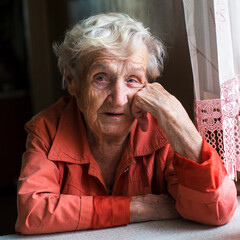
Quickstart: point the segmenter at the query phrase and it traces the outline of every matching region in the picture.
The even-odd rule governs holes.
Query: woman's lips
[[[112,117],[120,117],[124,115],[123,113],[107,113],[109,112],[105,113],[107,116]]]

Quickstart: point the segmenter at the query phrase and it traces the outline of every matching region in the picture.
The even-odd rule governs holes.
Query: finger
[[[142,131],[145,132],[148,130],[149,123],[147,115],[147,112],[141,111],[142,112],[140,116],[138,117],[137,118],[138,124]]]
[[[142,131],[145,132],[148,130],[149,122],[147,115],[147,112],[146,112],[138,107],[137,108],[136,104],[133,104],[132,108],[132,112],[133,116],[137,119],[138,123],[139,126]]]

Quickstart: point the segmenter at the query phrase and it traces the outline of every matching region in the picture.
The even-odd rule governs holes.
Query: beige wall
[[[183,104],[187,110],[191,118],[193,118],[193,85],[191,68],[187,43],[182,2],[181,0],[98,0],[76,0],[66,1],[62,0],[58,1],[54,0],[24,0],[25,6],[26,26],[27,26],[30,66],[31,71],[30,74],[34,112],[37,112],[54,102],[57,98],[63,94],[61,90],[61,78],[57,70],[56,64],[56,60],[52,52],[52,42],[61,39],[67,27],[81,19],[100,12],[118,11],[127,13],[143,22],[146,26],[150,27],[151,32],[163,40],[168,48],[169,60],[163,76],[160,80],[164,87],[178,98]]]

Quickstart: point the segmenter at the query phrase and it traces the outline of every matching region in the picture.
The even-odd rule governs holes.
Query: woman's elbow
[[[190,201],[185,201],[177,202],[177,203],[176,207],[178,211],[183,218],[197,222],[202,224],[216,226],[220,226],[225,224],[229,222],[232,218],[236,209],[238,204],[237,197],[232,195],[222,199],[216,202],[215,201],[206,203],[198,203]]]
[[[43,233],[42,230],[44,221],[42,221],[41,206],[38,206],[41,204],[35,204],[30,201],[20,201],[23,199],[18,198],[18,217],[15,226],[15,231],[18,233],[25,235],[38,234]]]
[[[227,202],[229,203],[221,202],[219,204],[217,209],[218,211],[214,220],[214,217],[213,219],[212,225],[220,226],[226,224],[231,220],[234,215],[236,209],[238,205],[237,197],[236,197],[232,199],[232,201]]]
[[[34,233],[33,229],[29,226],[28,225],[25,220],[21,218],[18,216],[15,226],[15,229],[16,233],[21,233],[19,234],[27,235],[34,234]]]
[[[15,226],[15,231],[18,233],[25,235],[39,234],[40,232],[41,227],[34,227],[34,224],[30,222],[29,223],[29,218],[30,217],[26,216],[20,212],[18,212],[18,217]]]

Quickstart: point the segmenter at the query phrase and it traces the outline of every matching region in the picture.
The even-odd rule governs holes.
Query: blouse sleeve
[[[16,231],[25,234],[37,234],[70,231],[84,229],[101,228],[119,225],[123,225],[128,223],[130,218],[130,197],[122,197],[78,196],[61,194],[59,171],[56,163],[47,159],[47,154],[49,147],[47,143],[35,132],[28,130],[28,135],[26,147],[26,151],[23,155],[22,168],[19,179],[18,188],[18,198],[17,202],[18,212],[18,218],[16,224]]]
[[[205,224],[216,225],[222,225],[230,221],[234,213],[237,206],[237,197],[235,184],[228,176],[224,166],[219,156],[215,150],[203,139],[203,142],[200,165],[189,159],[184,158],[173,152],[173,162],[168,159],[167,168],[165,174],[169,193],[176,199],[176,209],[184,218]]]

